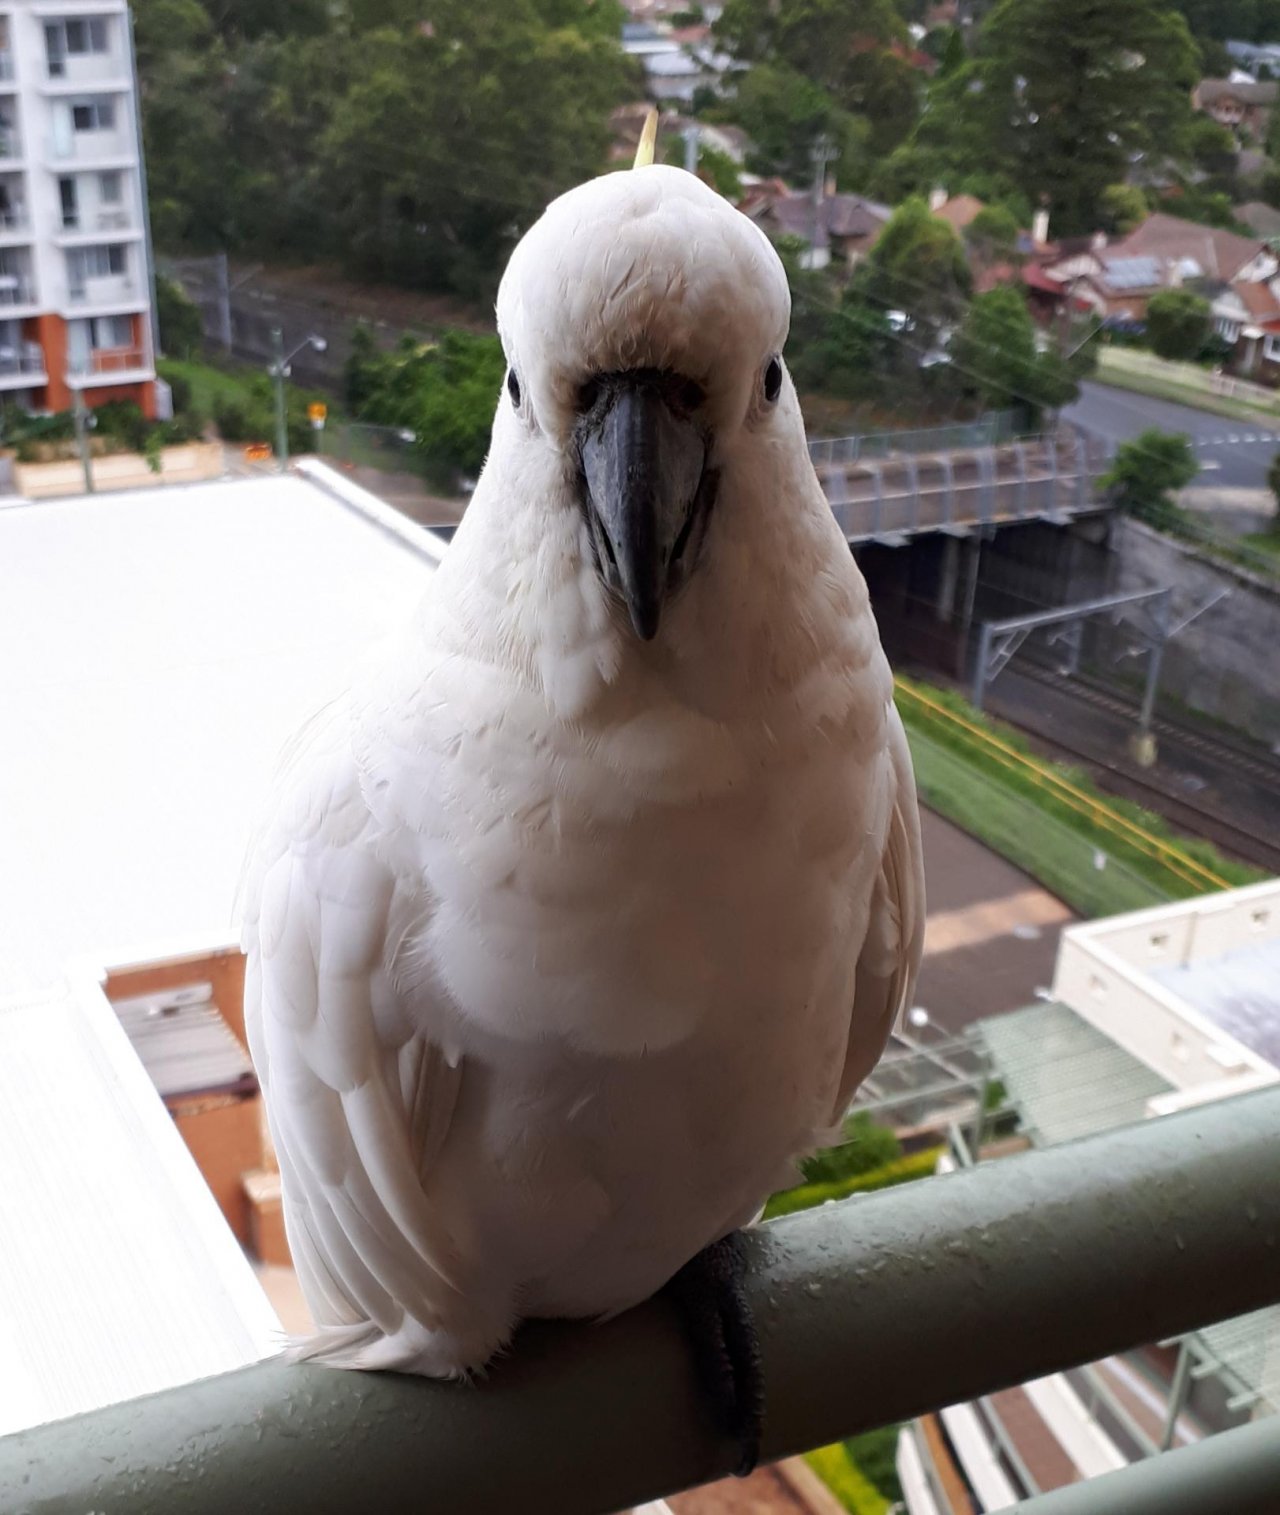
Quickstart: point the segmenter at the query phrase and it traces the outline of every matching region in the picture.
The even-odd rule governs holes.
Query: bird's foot
[[[741,1232],[734,1232],[700,1252],[674,1276],[669,1287],[688,1330],[697,1370],[721,1428],[736,1441],[740,1456],[734,1475],[745,1478],[757,1464],[764,1421],[764,1387],[758,1335],[745,1291],[746,1251]]]

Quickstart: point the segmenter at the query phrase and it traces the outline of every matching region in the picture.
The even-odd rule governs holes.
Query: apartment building
[[[155,379],[141,151],[135,112],[135,76],[127,5],[121,0],[82,0],[68,6],[31,0],[0,6],[0,404],[40,412],[64,411],[79,390],[90,407],[112,400],[132,400],[149,416],[155,413]]]

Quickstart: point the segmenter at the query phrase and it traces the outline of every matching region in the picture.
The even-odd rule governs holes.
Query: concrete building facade
[[[133,400],[149,417],[155,414],[155,374],[150,312],[151,290],[141,147],[136,115],[136,81],[128,10],[124,0],[78,0],[62,5],[35,0],[25,4],[0,4],[0,404],[43,413],[67,410],[79,391],[90,408],[112,400]]]

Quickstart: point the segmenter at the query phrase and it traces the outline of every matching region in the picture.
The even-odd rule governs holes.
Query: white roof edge
[[[68,976],[68,985],[83,1012],[83,1020],[95,1037],[127,1102],[147,1132],[150,1146],[182,1201],[193,1236],[209,1260],[252,1341],[260,1359],[275,1355],[284,1346],[283,1328],[192,1156],[98,982],[83,975]]]
[[[414,522],[367,490],[348,479],[332,467],[312,457],[303,457],[294,463],[293,468],[304,480],[341,503],[395,538],[403,545],[437,565],[443,560],[447,544],[428,529]]]

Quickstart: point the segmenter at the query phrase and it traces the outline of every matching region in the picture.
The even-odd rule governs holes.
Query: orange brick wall
[[[32,319],[32,337],[42,344],[49,384],[37,396],[37,406],[55,412],[65,411],[73,406],[73,395],[65,380],[67,361],[67,322],[61,317],[47,312]],[[148,419],[155,419],[156,404],[154,385],[148,382],[86,388],[83,392],[86,404],[90,409],[112,401],[131,401],[138,404]],[[132,318],[132,345],[141,349],[145,344],[145,316],[136,313]]]

